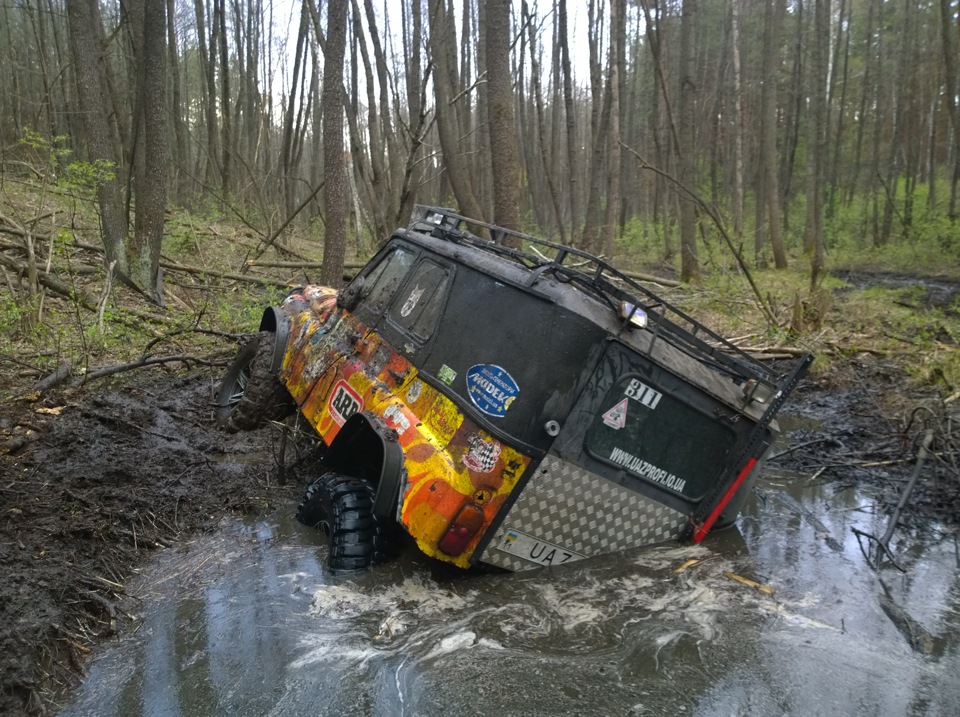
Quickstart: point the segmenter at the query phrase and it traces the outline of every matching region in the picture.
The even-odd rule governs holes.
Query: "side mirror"
[[[365,282],[363,277],[358,277],[338,293],[336,302],[338,307],[346,310],[351,311],[357,306],[361,297]]]

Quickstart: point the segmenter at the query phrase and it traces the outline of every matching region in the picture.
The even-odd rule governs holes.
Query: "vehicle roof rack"
[[[410,228],[450,242],[465,244],[503,257],[527,269],[530,273],[527,283],[532,287],[545,273],[552,273],[559,281],[572,283],[589,291],[612,308],[622,319],[621,332],[628,328],[639,307],[647,316],[646,328],[653,333],[650,351],[657,340],[663,339],[696,360],[730,376],[739,384],[754,380],[753,397],[762,402],[770,401],[784,388],[792,372],[778,373],[610,264],[603,258],[580,249],[531,236],[461,215],[450,209],[415,205]],[[767,388],[765,392],[756,390],[761,386]]]

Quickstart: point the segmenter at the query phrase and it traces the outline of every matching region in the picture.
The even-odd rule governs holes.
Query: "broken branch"
[[[136,361],[104,367],[88,373],[75,381],[72,385],[77,388],[88,381],[147,366],[157,365],[174,362],[193,363],[208,366],[217,366],[221,363],[191,355],[172,355],[174,356],[150,357],[143,357]]]

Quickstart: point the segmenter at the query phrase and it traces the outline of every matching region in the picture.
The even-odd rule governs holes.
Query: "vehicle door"
[[[393,351],[387,346],[382,346],[375,328],[399,288],[403,285],[418,254],[416,248],[401,242],[391,242],[341,294],[337,315],[329,324],[317,330],[301,351],[313,360],[309,365],[313,386],[301,409],[327,443],[331,442],[346,420],[365,406],[364,394],[388,362]]]

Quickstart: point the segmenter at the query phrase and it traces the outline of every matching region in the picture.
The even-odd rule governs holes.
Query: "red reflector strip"
[[[736,479],[709,515],[702,525],[693,527],[695,528],[692,540],[693,543],[699,543],[704,538],[734,495],[757,463],[756,458],[751,458],[741,470]]]
[[[462,554],[483,525],[484,521],[484,514],[482,509],[472,503],[468,503],[461,508],[448,528],[438,546],[441,552],[454,557]]]

